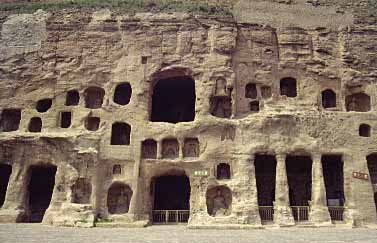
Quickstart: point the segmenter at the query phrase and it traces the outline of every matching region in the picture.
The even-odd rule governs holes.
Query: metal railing
[[[343,219],[344,207],[342,206],[329,206],[328,208],[330,216],[332,221],[343,221]]]
[[[172,224],[187,223],[189,218],[190,212],[189,210],[153,210],[152,213],[153,224]]]
[[[308,206],[291,206],[292,212],[293,217],[295,221],[308,221],[309,219],[309,213],[310,207]]]
[[[273,206],[259,206],[259,211],[260,217],[262,221],[273,221],[274,210]]]

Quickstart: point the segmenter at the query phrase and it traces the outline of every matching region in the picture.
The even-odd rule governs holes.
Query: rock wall
[[[289,201],[290,193],[285,161],[287,156],[307,156],[312,160],[310,213],[308,220],[311,225],[330,224],[330,217],[326,203],[326,188],[321,160],[321,155],[339,155],[344,165],[344,208],[343,223],[349,225],[375,224],[376,212],[373,187],[369,179],[355,178],[353,171],[368,174],[367,156],[376,152],[376,84],[377,58],[375,48],[377,33],[375,25],[354,24],[354,15],[344,14],[333,16],[330,8],[328,17],[334,21],[331,26],[302,21],[293,26],[285,23],[278,26],[262,17],[248,20],[199,16],[182,13],[140,13],[132,15],[113,14],[109,9],[96,12],[63,11],[51,12],[38,11],[32,14],[9,15],[1,25],[0,54],[1,110],[0,163],[13,166],[4,203],[0,211],[0,222],[14,222],[29,221],[32,215],[29,191],[34,167],[57,166],[51,202],[42,221],[47,224],[73,226],[92,226],[96,218],[99,225],[144,225],[153,221],[154,200],[153,195],[156,178],[163,176],[188,176],[190,183],[190,227],[261,227],[254,159],[256,154],[268,154],[276,157],[276,176],[274,221],[276,225],[295,225]],[[156,90],[161,80],[181,79],[194,81],[195,91],[194,120],[185,122],[173,123],[151,121]],[[131,98],[122,104],[113,100],[119,85],[129,83],[131,90],[122,92]],[[220,163],[229,164],[229,177],[217,178]],[[226,208],[223,216],[213,213],[213,205]],[[360,132],[360,124],[369,125],[369,133]],[[179,90],[168,90],[172,95]],[[117,209],[116,201],[123,205]],[[211,213],[206,209],[211,204]],[[288,18],[283,21],[293,22]]]

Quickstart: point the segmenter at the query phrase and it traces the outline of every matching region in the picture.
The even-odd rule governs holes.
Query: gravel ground
[[[191,230],[187,229],[183,226],[154,226],[142,229],[115,228],[110,229],[106,228],[95,228],[89,229],[77,228],[55,227],[46,226],[38,224],[0,224],[0,243],[43,243],[47,242],[62,243],[106,243],[110,242],[115,243],[137,243],[141,242],[156,243],[242,243],[282,243],[287,242],[300,243],[319,242],[317,243],[361,242],[366,243],[373,242],[377,243],[377,230],[361,228],[357,229],[327,228],[301,228],[238,230]]]

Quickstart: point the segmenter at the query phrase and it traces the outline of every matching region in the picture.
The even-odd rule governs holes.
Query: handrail
[[[334,221],[343,221],[344,208],[345,210],[344,206],[328,206],[328,208],[331,220]]]
[[[308,206],[290,206],[292,210],[292,214],[294,218],[295,221],[305,221],[309,220],[309,215],[310,207]]]
[[[153,223],[158,224],[172,224],[172,223],[176,224],[183,223],[187,223],[190,215],[190,211],[188,210],[153,210],[152,213],[152,217]]]
[[[262,221],[273,221],[274,210],[273,206],[259,206],[259,211],[260,217]]]

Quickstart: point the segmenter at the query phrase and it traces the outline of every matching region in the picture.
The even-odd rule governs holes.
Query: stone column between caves
[[[276,186],[275,191],[274,214],[274,223],[281,226],[291,226],[295,224],[292,213],[292,211],[289,205],[289,190],[287,174],[286,167],[286,154],[279,154],[275,156],[277,161],[276,172]]]
[[[357,219],[359,217],[358,212],[356,209],[354,198],[352,192],[352,173],[353,167],[351,166],[353,161],[353,157],[352,156],[348,154],[344,154],[343,157],[343,163],[344,193],[344,198],[345,202],[344,207],[344,211],[343,218],[345,223],[350,224],[355,226],[359,223]]]
[[[133,170],[132,181],[132,185],[133,193],[130,201],[129,210],[128,214],[132,220],[133,221],[145,220],[149,218],[148,216],[144,214],[143,200],[144,196],[143,193],[145,193],[143,189],[145,188],[144,179],[142,175],[141,167],[142,161],[141,147],[137,147],[134,151],[135,159],[136,157],[135,162]]]
[[[4,204],[0,211],[0,223],[11,223],[20,222],[24,221],[27,213],[28,207],[26,200],[28,194],[27,189],[29,179],[28,174],[28,166],[26,166],[22,163],[17,160],[18,163],[13,163],[12,173],[8,183],[8,187]]]
[[[258,226],[261,225],[261,220],[259,212],[258,201],[256,180],[255,165],[255,155],[249,155],[245,158],[240,160],[239,167],[239,176],[241,183],[241,187],[245,189],[244,193],[242,215],[245,216],[241,219],[243,223],[250,224]]]
[[[191,177],[190,180],[191,193],[190,194],[190,216],[188,224],[189,226],[202,225],[207,223],[208,217],[207,207],[206,200],[206,191],[208,184],[213,183],[209,181],[214,181],[214,178],[200,177]]]
[[[312,166],[312,176],[311,209],[309,217],[310,221],[316,224],[331,224],[331,220],[328,209],[326,201],[326,189],[324,180],[322,164],[321,159],[321,154],[314,154],[312,158],[313,163]]]

